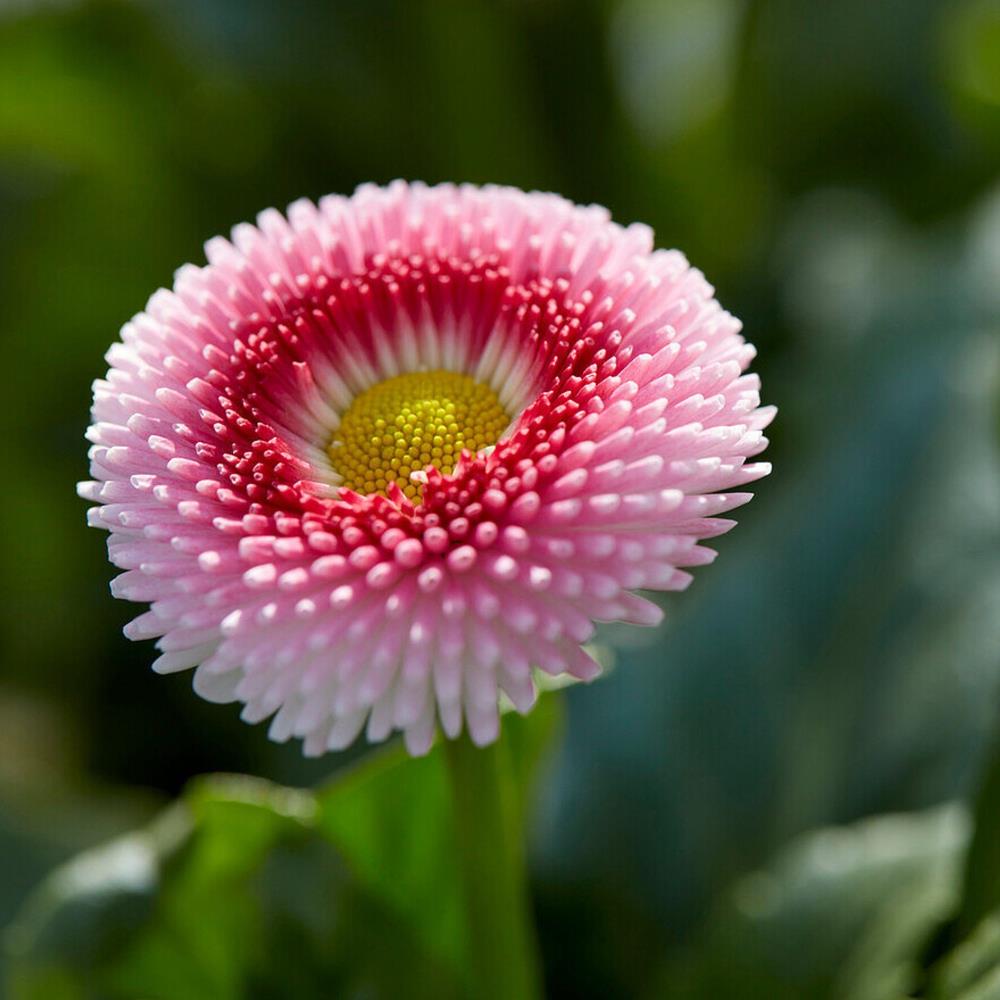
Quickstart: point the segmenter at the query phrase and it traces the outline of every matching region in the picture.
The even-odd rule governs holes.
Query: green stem
[[[467,934],[471,970],[474,977],[472,995],[479,1000],[537,1000],[542,997],[537,950],[530,911],[520,810],[506,744],[501,741],[487,748],[477,748],[465,735],[457,740],[445,740],[445,754],[451,783],[460,869],[465,895]]]

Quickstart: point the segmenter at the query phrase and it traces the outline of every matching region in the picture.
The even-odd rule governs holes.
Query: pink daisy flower
[[[755,353],[700,273],[677,251],[654,250],[648,227],[614,225],[605,209],[511,188],[398,183],[291,205],[287,218],[272,209],[206,245],[208,266],[180,268],[172,291],[159,290],[108,352],[109,373],[94,386],[90,482],[80,484],[92,524],[109,530],[109,559],[124,571],[111,585],[115,596],[151,605],[125,629],[130,639],[158,638],[158,672],[195,669],[194,688],[211,701],[241,700],[250,723],[272,716],[272,738],[301,737],[309,755],[348,746],[364,728],[374,742],[399,729],[414,755],[428,751],[438,724],[452,738],[465,727],[479,745],[498,737],[500,692],[525,713],[536,699],[535,671],[590,681],[601,669],[583,648],[600,620],[658,624],[662,610],[635,592],[681,590],[691,581],[686,568],[710,562],[716,553],[701,544],[735,523],[718,516],[750,499],[740,488],[769,472],[768,464],[747,461],[762,450],[773,408],[759,406],[759,378],[745,371]]]

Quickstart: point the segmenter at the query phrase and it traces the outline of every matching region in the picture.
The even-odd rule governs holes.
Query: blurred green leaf
[[[957,914],[943,935],[944,940],[954,946],[932,969],[930,995],[939,1000],[986,1000],[1000,997],[1000,846],[997,835],[1000,824],[1000,745],[995,745],[986,765],[974,806],[974,830],[965,859],[961,898]]]
[[[963,936],[971,931],[990,913],[1000,908],[1000,811],[1000,746],[995,746],[991,757],[987,762],[975,804],[975,826],[966,861],[962,902],[956,925],[956,934]]]
[[[929,995],[932,1000],[997,1000],[1000,996],[1000,916],[994,915],[983,920],[968,939],[960,944],[943,959],[935,971]]]
[[[676,959],[668,962],[651,996],[681,997],[690,1000],[738,997],[742,1000],[895,1000],[907,994],[919,977],[919,952],[930,931],[949,913],[957,894],[958,866],[966,835],[966,815],[953,805],[923,813],[888,816],[807,834],[781,853],[769,868],[743,877],[708,920],[700,936]]]
[[[244,997],[452,997],[460,995],[464,944],[450,795],[440,747],[423,759],[410,760],[398,746],[374,754],[317,792],[290,789],[242,776],[214,776],[194,781],[182,799],[149,827],[80,856],[58,870],[38,889],[6,936],[14,1000],[99,997],[156,1000],[237,1000]],[[504,725],[523,802],[556,722],[556,698],[545,697],[528,718],[508,717]]]

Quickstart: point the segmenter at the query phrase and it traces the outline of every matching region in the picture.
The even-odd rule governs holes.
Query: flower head
[[[726,532],[734,522],[717,516],[750,499],[740,489],[769,470],[747,459],[762,451],[773,408],[759,407],[759,378],[744,372],[755,353],[703,277],[679,252],[654,250],[648,227],[614,225],[602,207],[577,207],[556,196],[495,187],[397,184],[290,206],[287,218],[273,209],[206,245],[208,265],[179,269],[173,291],[158,291],[107,353],[110,371],[94,388],[90,482],[81,484],[92,524],[110,530],[109,558],[124,571],[111,586],[116,596],[152,605],[125,629],[130,638],[158,638],[160,672],[196,667],[194,688],[212,701],[241,700],[248,722],[270,717],[273,738],[302,737],[307,754],[347,746],[365,726],[372,741],[402,729],[411,753],[427,751],[438,723],[449,737],[466,727],[478,743],[496,738],[500,691],[523,713],[535,700],[534,670],[588,680],[600,669],[583,648],[599,620],[657,624],[662,611],[635,591],[683,589],[691,568],[715,557],[700,541]]]

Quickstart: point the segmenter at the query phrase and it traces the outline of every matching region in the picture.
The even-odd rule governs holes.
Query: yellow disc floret
[[[344,413],[328,450],[332,464],[346,487],[363,494],[385,491],[394,480],[411,500],[417,498],[421,485],[410,480],[411,474],[432,465],[445,474],[451,473],[464,448],[473,453],[495,444],[510,420],[493,389],[464,374],[442,370],[410,373],[386,379],[358,395]]]

